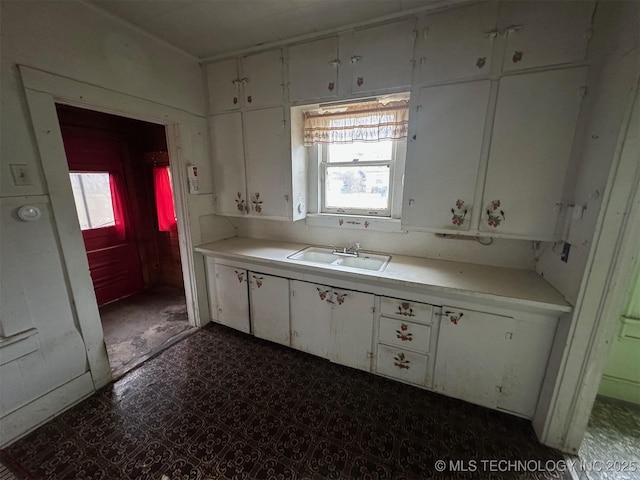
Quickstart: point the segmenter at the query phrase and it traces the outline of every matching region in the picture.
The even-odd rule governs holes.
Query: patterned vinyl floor
[[[157,479],[247,479],[490,479],[512,478],[523,479],[569,478],[566,472],[545,468],[539,471],[499,472],[484,468],[483,460],[533,460],[542,465],[561,459],[562,454],[538,444],[530,422],[341,366],[212,324],[184,340],[1,452],[2,461],[21,471],[24,478],[45,479]],[[456,472],[448,462],[443,473],[435,470],[438,459],[461,461]]]
[[[591,415],[588,428],[579,452],[579,457],[581,468],[578,469],[579,479],[584,480],[635,480],[640,479],[640,406],[627,403],[605,397],[597,397]]]

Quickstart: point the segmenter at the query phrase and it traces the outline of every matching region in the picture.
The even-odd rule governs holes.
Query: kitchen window
[[[318,171],[318,212],[329,214],[354,215],[384,217],[399,217],[408,121],[408,101],[397,97],[384,103],[381,99],[353,104],[329,105],[305,112],[304,133],[305,145],[311,147],[312,157],[317,159]]]

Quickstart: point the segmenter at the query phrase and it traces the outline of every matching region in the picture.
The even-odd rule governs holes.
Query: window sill
[[[359,229],[364,229],[373,231],[394,232],[404,232],[401,227],[401,220],[396,218],[332,214],[319,214],[313,213],[306,216],[306,226],[313,226],[328,227],[361,230]]]

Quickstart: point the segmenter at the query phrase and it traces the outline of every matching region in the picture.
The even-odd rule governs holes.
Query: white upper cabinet
[[[246,213],[247,206],[242,119],[240,111],[231,113],[209,116],[210,137],[213,160],[213,181],[216,213],[222,215],[241,215]]]
[[[244,96],[243,100],[246,107],[257,108],[272,106],[281,105],[283,101],[283,93],[284,87],[282,73],[282,53],[280,49],[252,55],[246,56],[242,60],[243,72],[242,82],[244,89]]]
[[[286,140],[288,134],[282,106],[265,109],[248,111],[244,113],[245,131],[247,182],[247,196],[249,203],[250,212],[253,216],[287,218],[291,214],[287,212],[291,203],[291,161]]]
[[[476,4],[433,15],[429,15],[420,19],[416,43],[414,83],[432,83],[488,75],[491,69],[493,47],[498,35],[496,27],[497,9],[497,2]]]
[[[484,232],[501,232],[539,240],[553,239],[568,164],[587,74],[587,67],[581,67],[503,77],[500,82],[485,185],[482,218],[479,229]]]
[[[450,85],[421,88],[412,111],[412,123],[406,158],[402,225],[412,229],[438,229],[469,230],[483,142],[484,128],[491,82],[487,80]]]
[[[206,72],[208,91],[208,97],[209,111],[214,112],[219,112],[239,109],[241,105],[240,92],[240,82],[236,58],[207,65]]]
[[[243,107],[250,108],[259,108],[269,106],[281,105],[283,101],[282,58],[280,49],[247,56],[241,59],[230,59],[207,65],[206,70],[210,113],[236,110]]]
[[[220,215],[266,217],[272,219],[284,220],[292,217],[291,196],[291,160],[288,147],[288,140],[283,107],[266,108],[209,116],[213,159],[213,169],[216,213]]]
[[[389,89],[408,88],[411,84],[413,65],[413,49],[415,41],[415,21],[414,18],[357,31],[353,35],[353,43],[352,54],[349,60],[352,64],[352,94]]]
[[[527,68],[554,65],[583,60],[586,56],[587,46],[591,34],[592,16],[596,1],[529,1],[525,2],[503,1],[500,5],[498,26],[505,36],[505,49],[503,71],[510,71]]]
[[[338,37],[331,37],[303,44],[295,45],[289,48],[288,60],[289,82],[289,98],[291,102],[312,99],[327,99],[336,98],[338,93],[337,83],[338,71],[340,67],[340,61],[338,57]]]

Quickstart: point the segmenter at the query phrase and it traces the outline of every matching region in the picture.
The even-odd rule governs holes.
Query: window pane
[[[332,209],[355,209],[375,211],[388,209],[389,203],[389,176],[390,168],[386,166],[343,166],[337,167],[327,166],[325,180],[325,207]]]
[[[72,188],[80,225],[82,230],[92,229],[115,225],[114,213],[112,203],[109,177],[109,173],[70,173],[70,177]]]
[[[393,140],[388,140],[372,143],[357,142],[350,144],[331,144],[327,145],[328,150],[327,161],[332,162],[374,161],[389,160],[392,158],[392,152]]]

